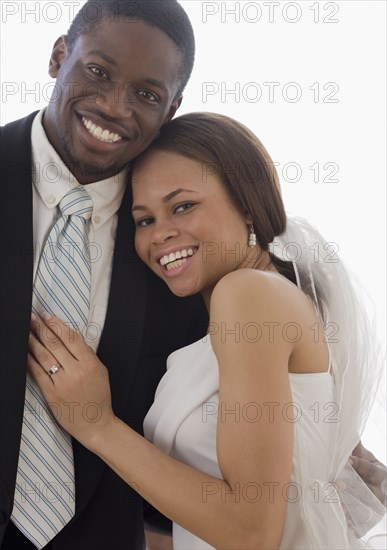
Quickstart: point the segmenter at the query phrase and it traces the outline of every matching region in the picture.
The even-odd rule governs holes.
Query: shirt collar
[[[44,108],[38,114],[33,121],[31,137],[32,143],[33,167],[33,183],[44,204],[50,209],[55,208],[66,194],[72,189],[80,185],[53,147],[49,141],[42,124],[44,112]],[[85,185],[86,189],[93,201],[93,211],[91,220],[94,230],[98,229],[115,214],[120,206],[126,188],[127,170],[125,169],[110,178]]]

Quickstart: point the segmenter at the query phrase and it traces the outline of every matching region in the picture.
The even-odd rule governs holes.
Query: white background
[[[182,0],[182,4],[192,21],[197,41],[197,54],[194,72],[186,91],[180,113],[200,110],[220,112],[236,118],[251,128],[266,146],[278,166],[286,209],[311,221],[329,241],[337,243],[340,256],[366,287],[376,306],[379,334],[385,338],[385,267],[386,241],[385,220],[386,142],[385,138],[386,58],[385,30],[386,6],[385,1],[308,1],[288,2],[250,1],[204,2],[197,0]],[[73,15],[82,5],[82,1],[26,1],[14,2],[1,0],[1,124],[8,122],[46,105],[53,84],[46,71],[52,44],[59,35],[66,33]],[[385,461],[385,413],[377,407],[363,437],[365,444]]]

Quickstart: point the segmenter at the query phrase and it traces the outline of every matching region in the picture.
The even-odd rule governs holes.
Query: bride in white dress
[[[49,325],[58,318],[34,319],[31,324],[41,339],[31,338],[29,365],[47,400],[59,406],[69,401],[99,403],[99,421],[62,415],[59,422],[78,440],[97,455],[173,522],[174,549],[326,549],[367,548],[365,533],[384,513],[384,508],[346,462],[358,442],[375,393],[378,366],[364,314],[339,259],[315,229],[302,220],[286,218],[274,165],[260,141],[242,125],[222,115],[198,114],[181,116],[165,126],[152,146],[136,161],[133,176],[133,215],[136,227],[136,249],[140,257],[179,297],[201,293],[209,311],[209,328],[203,339],[171,354],[152,406],[144,422],[145,440],[113,415],[107,371],[81,337],[62,326],[61,343],[51,344]],[[53,377],[46,376],[52,364],[63,366]]]

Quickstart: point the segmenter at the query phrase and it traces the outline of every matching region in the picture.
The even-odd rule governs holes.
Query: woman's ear
[[[252,216],[247,212],[245,212],[244,216],[244,220],[247,225],[249,226],[253,223],[252,218]]]
[[[56,78],[58,74],[60,68],[64,60],[68,54],[68,49],[65,35],[61,35],[56,41],[53,48],[49,63],[49,74],[52,78]]]

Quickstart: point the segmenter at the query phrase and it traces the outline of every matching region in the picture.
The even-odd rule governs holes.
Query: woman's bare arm
[[[166,455],[113,415],[107,370],[79,335],[75,334],[56,318],[46,320],[46,327],[36,318],[33,322],[33,329],[46,348],[35,338],[31,338],[29,367],[47,399],[63,412],[60,421],[66,430],[102,459],[119,475],[163,514],[216,548],[279,548],[286,510],[286,502],[281,496],[281,487],[290,480],[292,457],[292,425],[280,416],[253,422],[241,418],[239,422],[218,415],[218,458],[224,481],[202,473]],[[220,401],[225,410],[251,401],[285,403],[291,401],[288,373],[288,360],[293,347],[289,342],[279,341],[275,344],[267,338],[253,345],[247,340],[235,342],[231,339],[223,341],[214,335],[212,339],[220,370]],[[248,293],[243,279],[236,289],[236,280],[230,281],[235,299],[230,301],[231,285],[223,284],[214,292],[213,309],[213,323],[262,323],[279,314],[281,307],[267,296],[268,289],[264,289],[264,299],[259,297],[259,282],[253,293]],[[96,417],[85,416],[82,412],[89,403],[96,403]],[[54,376],[47,376],[47,372],[54,361],[63,366]],[[47,331],[55,326],[60,337],[56,339]],[[69,416],[68,402],[73,402]],[[254,497],[260,489],[262,493],[259,498]]]

